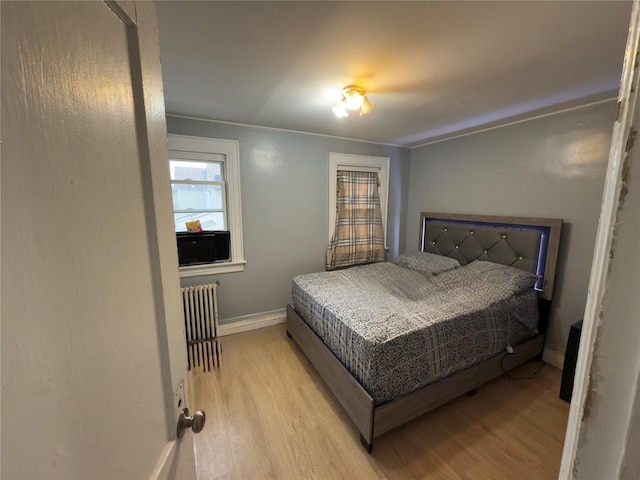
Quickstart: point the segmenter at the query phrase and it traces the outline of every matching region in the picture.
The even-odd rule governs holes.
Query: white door
[[[186,356],[182,327],[176,247],[173,227],[163,99],[155,9],[151,2],[116,4],[112,2],[1,2],[2,65],[1,249],[2,479],[100,479],[194,478],[195,472],[191,432],[178,442],[175,434],[177,411],[186,405]]]

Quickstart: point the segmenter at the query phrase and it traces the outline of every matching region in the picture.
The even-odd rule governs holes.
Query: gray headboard
[[[508,265],[535,273],[542,277],[535,288],[540,291],[540,297],[547,300],[552,298],[558,252],[562,223],[561,219],[435,213],[431,212],[421,212],[419,250],[455,258],[463,265],[478,259]]]

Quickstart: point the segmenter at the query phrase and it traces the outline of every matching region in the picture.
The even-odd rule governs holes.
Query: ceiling
[[[615,97],[618,90],[632,3],[615,1],[388,2],[380,1],[361,2],[297,1],[280,2],[157,1],[166,108],[168,113],[413,147],[437,139],[531,116]],[[331,110],[342,87],[353,83],[365,88],[376,107],[370,115],[336,118]]]

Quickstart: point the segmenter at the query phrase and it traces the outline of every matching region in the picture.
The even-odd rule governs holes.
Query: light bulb
[[[342,91],[342,95],[341,100],[332,110],[337,117],[348,117],[350,112],[357,112],[361,115],[367,114],[375,107],[366,96],[366,91],[361,87],[351,85],[346,87]]]
[[[341,102],[340,103],[333,107],[332,110],[336,116],[337,117],[339,118],[344,117],[349,117],[345,103]]]
[[[347,110],[357,110],[361,108],[364,102],[364,97],[358,92],[354,92],[347,96],[345,103]]]

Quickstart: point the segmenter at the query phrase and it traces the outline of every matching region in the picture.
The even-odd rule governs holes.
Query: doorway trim
[[[592,359],[597,349],[596,343],[600,321],[602,320],[605,296],[607,292],[615,237],[615,230],[620,214],[620,198],[624,183],[623,175],[633,143],[633,138],[637,133],[633,128],[638,86],[638,69],[636,62],[640,37],[640,5],[637,0],[633,4],[623,66],[616,118],[614,124],[595,247],[589,284],[589,292],[585,309],[579,353],[577,361],[572,399],[565,438],[562,460],[559,475],[559,479],[573,479],[576,472],[576,461],[585,409],[589,405],[589,401],[593,371]]]

